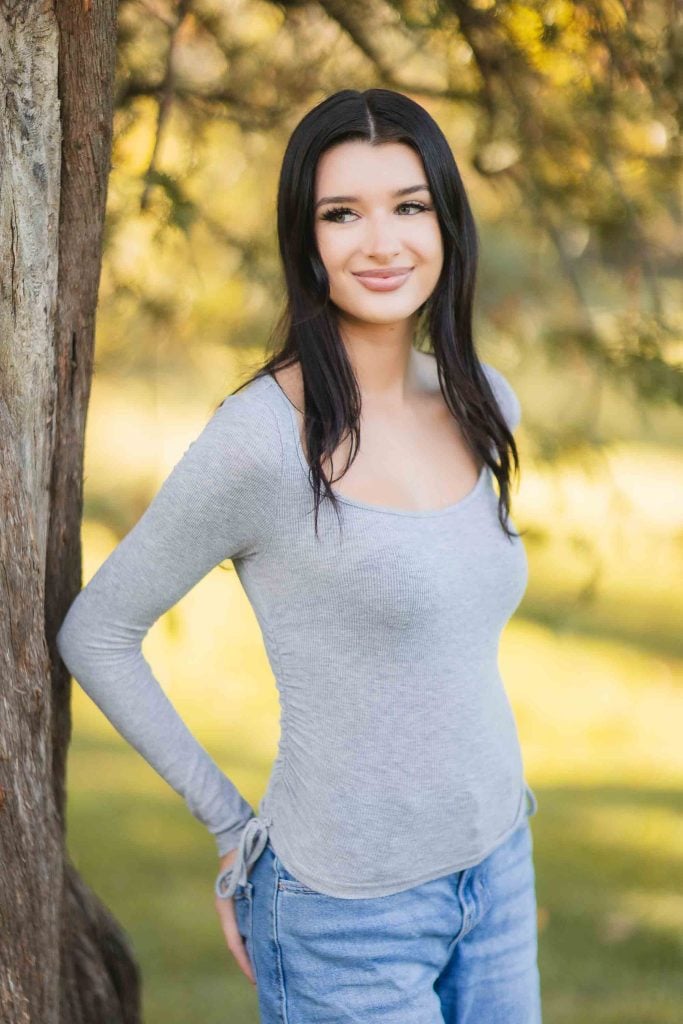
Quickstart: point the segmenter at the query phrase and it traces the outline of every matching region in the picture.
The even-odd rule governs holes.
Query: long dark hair
[[[332,146],[348,140],[362,140],[374,146],[390,142],[410,145],[422,159],[442,234],[444,255],[442,272],[433,293],[419,309],[415,341],[418,349],[434,352],[441,391],[468,444],[493,471],[499,486],[498,519],[508,538],[519,535],[508,528],[511,456],[516,474],[520,473],[516,444],[475,351],[472,335],[472,312],[478,253],[476,226],[454,156],[441,129],[427,111],[409,97],[391,90],[373,88],[362,91],[347,89],[332,94],[308,112],[294,129],[285,151],[278,185],[277,216],[279,248],[286,285],[285,305],[273,329],[268,347],[276,353],[235,390],[239,391],[255,379],[298,362],[303,380],[305,445],[309,466],[309,479],[315,495],[315,531],[317,536],[319,504],[325,495],[339,512],[336,498],[321,464],[350,432],[352,443],[345,473],[358,451],[361,393],[339,332],[334,306],[329,302],[329,280],[317,247],[314,230],[314,192],[316,168],[321,155]]]

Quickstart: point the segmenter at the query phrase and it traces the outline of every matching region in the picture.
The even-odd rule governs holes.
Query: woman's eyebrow
[[[355,202],[359,200],[359,196],[345,195],[322,197],[315,205],[314,210],[325,203],[346,201],[351,202]],[[430,191],[429,186],[425,184],[419,184],[399,189],[393,193],[394,198],[423,190]]]

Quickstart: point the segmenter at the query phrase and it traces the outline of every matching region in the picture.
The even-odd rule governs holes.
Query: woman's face
[[[317,166],[315,194],[315,232],[318,248],[329,278],[331,300],[348,320],[380,324],[396,323],[411,316],[431,295],[438,281],[443,262],[443,249],[441,233],[421,158],[409,145],[389,142],[375,147],[363,141],[350,141],[339,144],[324,152]],[[366,271],[380,272],[399,268],[404,272],[394,278],[357,276]]]

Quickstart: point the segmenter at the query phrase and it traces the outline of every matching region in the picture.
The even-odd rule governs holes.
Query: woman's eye
[[[430,208],[421,203],[414,201],[408,201],[399,205],[402,207],[407,207],[412,208],[418,212],[425,210],[430,209]]]
[[[328,209],[322,216],[321,219],[328,220],[335,222],[339,222],[337,219],[340,215],[354,212],[348,208],[340,207]]]
[[[348,223],[345,221],[340,221],[339,218],[344,215],[349,214],[354,215],[354,211],[349,208],[343,207],[336,207],[328,210],[322,214],[321,219],[339,223]],[[407,201],[400,204],[396,209],[399,210],[406,208],[417,213],[431,209],[433,208],[416,201]]]

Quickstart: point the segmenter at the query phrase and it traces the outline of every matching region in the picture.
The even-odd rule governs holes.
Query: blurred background
[[[676,1024],[683,1019],[683,415],[681,254],[680,9],[673,2],[503,3],[433,0],[314,2],[125,0],[120,4],[115,138],[98,317],[95,375],[87,425],[84,542],[84,584],[131,527],[220,401],[260,363],[283,295],[274,228],[277,176],[287,137],[306,110],[336,89],[380,86],[405,92],[431,111],[449,140],[470,196],[482,241],[475,332],[480,356],[507,375],[522,403],[520,487],[513,495],[513,521],[524,533],[530,565],[529,590],[503,637],[499,660],[520,731],[526,774],[540,805],[532,820],[539,909],[539,952],[545,1024]],[[143,972],[147,1024],[257,1024],[256,995],[227,950],[212,900],[217,861],[213,840],[180,799],[118,735],[77,685],[73,690],[74,730],[69,763],[69,851],[79,870],[126,928]],[[279,714],[276,691],[256,621],[231,564],[214,570],[150,630],[143,649],[164,689],[192,729],[256,810],[276,752]]]

